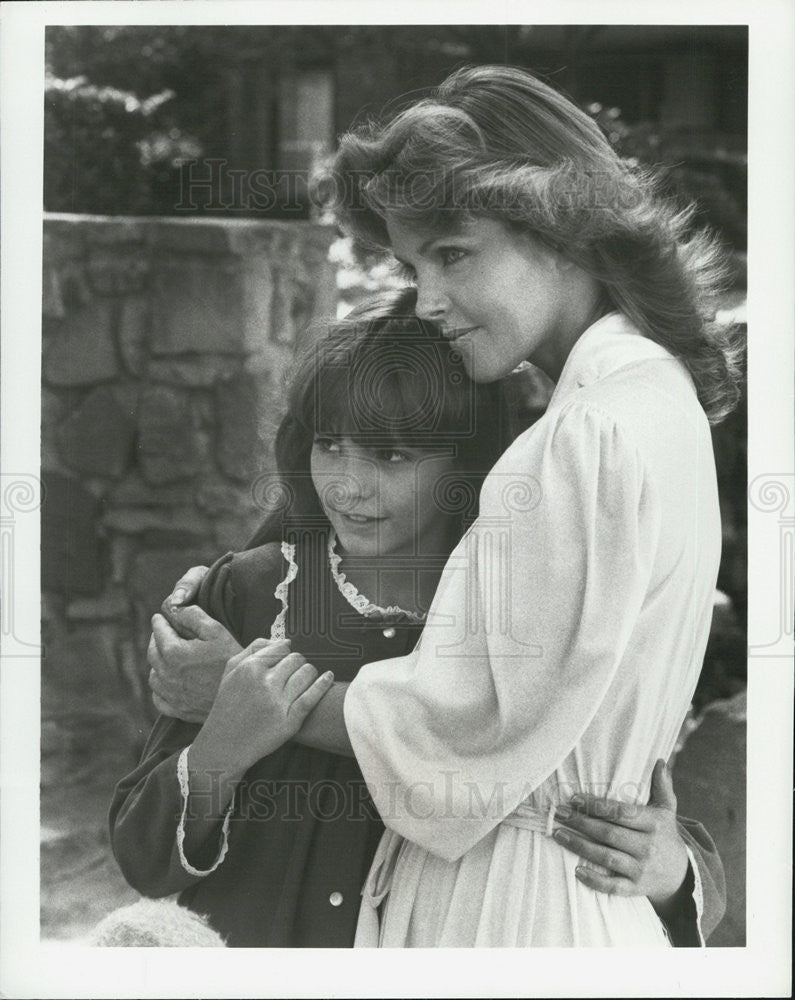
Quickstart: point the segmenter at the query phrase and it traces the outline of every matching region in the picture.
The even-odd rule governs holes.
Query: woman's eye
[[[459,248],[442,248],[440,251],[440,256],[445,267],[456,263],[463,259],[466,255],[465,251]]]
[[[314,446],[327,453],[338,453],[340,450],[340,446],[339,442],[332,438],[326,437],[316,437],[314,440]]]

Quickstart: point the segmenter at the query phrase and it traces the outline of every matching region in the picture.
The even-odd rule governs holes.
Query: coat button
[[[341,892],[335,891],[330,894],[329,901],[332,906],[337,907],[341,905],[343,901],[343,896]]]
[[[390,639],[395,637],[396,633],[396,629],[393,627],[384,628],[382,633],[384,637]]]

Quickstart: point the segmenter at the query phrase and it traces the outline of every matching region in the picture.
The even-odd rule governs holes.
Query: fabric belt
[[[533,806],[526,802],[521,802],[516,809],[502,820],[502,824],[541,833],[549,837],[561,824],[555,821],[556,807],[555,803],[545,808]]]
[[[390,891],[394,873],[400,852],[405,842],[401,836],[388,828],[380,840],[368,877],[362,890],[363,904],[360,911],[354,947],[377,947],[380,935],[379,930],[378,908]],[[548,837],[561,825],[555,821],[556,808],[554,804],[544,808],[535,807],[523,801],[516,809],[502,820],[501,824],[540,833]]]

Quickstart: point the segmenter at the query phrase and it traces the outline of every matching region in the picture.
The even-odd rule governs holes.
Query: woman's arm
[[[563,826],[554,834],[559,843],[584,859],[600,863],[603,867],[615,866],[611,875],[604,875],[587,868],[577,868],[579,881],[604,894],[646,895],[667,927],[673,943],[676,947],[697,947],[718,923],[725,909],[725,885],[721,863],[713,844],[701,825],[676,816],[676,800],[666,763],[660,759],[654,767],[649,805],[628,807],[623,803],[587,796],[579,803],[574,803],[567,819],[556,813]],[[298,742],[332,752],[354,756],[342,713],[347,684],[335,683],[331,690],[310,715],[294,738]],[[697,903],[695,885],[702,887],[701,909]]]
[[[621,895],[647,895],[667,928],[674,944],[681,947],[699,947],[718,924],[725,909],[725,881],[721,862],[713,842],[700,823],[676,816],[676,799],[670,774],[663,760],[658,760],[654,768],[648,806],[629,805],[617,801],[589,796],[571,802],[568,816],[557,810],[556,817],[562,825],[554,834],[558,842],[581,857],[611,870],[607,874],[583,867],[576,870],[577,879],[597,891]]]
[[[227,629],[198,606],[188,606],[176,613],[172,610],[169,621],[161,614],[155,614],[152,619],[152,633],[148,650],[149,682],[155,706],[160,713],[195,723],[202,723],[206,718],[214,701],[227,661],[241,651],[242,647]],[[189,639],[180,636],[173,623],[177,618],[184,635],[189,628],[194,637]]]
[[[153,634],[149,649],[150,683],[155,704],[160,712],[200,724],[207,718],[228,661],[242,650],[242,643],[266,635],[279,608],[273,590],[284,574],[283,558],[279,544],[272,543],[236,555],[229,553],[217,560],[208,572],[204,567],[194,567],[182,577],[153,619]]]

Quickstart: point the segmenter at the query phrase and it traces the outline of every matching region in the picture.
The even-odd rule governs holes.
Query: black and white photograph
[[[501,24],[481,5],[364,13],[364,7],[262,3],[8,4],[4,36],[2,448],[2,994],[10,996],[786,996],[790,986],[792,676],[795,477],[792,472],[793,145],[790,53],[775,93],[765,87],[794,15],[772,0],[765,28],[748,7],[701,3],[674,23],[654,4],[636,21],[628,4],[509,7]]]

